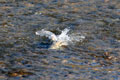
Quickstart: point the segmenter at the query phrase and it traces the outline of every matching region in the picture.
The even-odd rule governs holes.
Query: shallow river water
[[[0,0],[0,80],[120,80],[120,0]],[[44,29],[48,30],[58,35],[59,35],[64,28],[70,28],[69,34],[81,34],[85,36],[85,40],[74,42],[62,47],[62,49],[50,49],[49,46],[53,44],[47,39],[42,39],[42,37],[36,35],[35,32]]]

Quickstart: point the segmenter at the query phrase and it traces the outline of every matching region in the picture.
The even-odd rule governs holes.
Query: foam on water
[[[56,35],[52,32],[42,29],[41,31],[37,31],[36,34],[37,35],[48,37],[49,39],[53,40],[53,44],[51,45],[50,49],[57,49],[61,47],[62,46],[67,46],[69,43],[81,41],[86,38],[85,37],[85,36],[80,35],[76,34],[78,35],[74,34],[71,34],[71,35],[67,33],[71,30],[67,28],[65,28],[61,33],[60,35]]]

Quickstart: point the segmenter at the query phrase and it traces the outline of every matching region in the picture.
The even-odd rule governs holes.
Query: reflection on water
[[[120,14],[119,7],[120,9],[119,1],[117,0],[64,0],[60,1],[54,0],[46,0],[42,1],[38,0],[28,0],[30,1],[22,0],[1,0],[0,3],[0,80],[22,80],[20,79],[29,80],[57,80],[55,79],[62,80],[120,80],[120,66],[119,68],[120,62],[120,26],[119,28],[120,22]],[[60,41],[68,45],[62,46],[63,49],[48,49],[52,45]],[[40,30],[40,32],[43,28],[45,33],[47,29],[49,34],[47,34],[49,38],[38,36],[35,35],[35,32]],[[70,30],[66,29],[70,26]]]

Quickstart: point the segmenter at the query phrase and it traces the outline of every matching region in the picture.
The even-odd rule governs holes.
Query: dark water
[[[0,80],[120,80],[120,0],[27,0],[29,1],[23,0],[0,0]],[[62,30],[67,27],[71,27],[71,33],[79,32],[86,35],[86,39],[82,42],[77,42],[76,44],[67,46],[62,50],[55,50],[47,49],[48,47],[40,44],[41,38],[35,35],[35,32],[44,28],[45,29],[52,31],[57,34]]]

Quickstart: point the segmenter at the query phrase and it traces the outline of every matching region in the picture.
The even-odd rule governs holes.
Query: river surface
[[[0,80],[120,80],[120,0],[0,0]],[[85,36],[85,39],[82,41],[78,41],[67,46],[65,46],[61,49],[49,49],[48,46],[53,44],[49,40],[43,39],[35,34],[35,32],[44,29],[48,30],[58,35],[60,34],[62,30],[69,27],[70,29],[70,33],[79,33]],[[41,44],[41,40],[45,43],[46,44]]]

